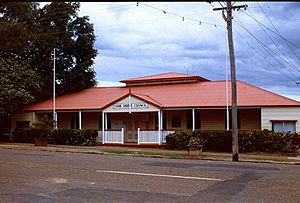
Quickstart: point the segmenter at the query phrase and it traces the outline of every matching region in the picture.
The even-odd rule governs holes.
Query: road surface
[[[300,202],[300,165],[251,163],[241,162],[207,161],[176,159],[155,158],[113,155],[70,153],[24,150],[0,149],[0,202],[186,202]]]

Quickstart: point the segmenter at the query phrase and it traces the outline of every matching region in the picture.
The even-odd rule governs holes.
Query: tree
[[[53,87],[53,49],[56,48],[56,62],[57,95],[78,91],[96,85],[95,72],[92,66],[98,51],[94,47],[95,37],[93,25],[89,21],[89,17],[79,17],[78,12],[80,7],[80,3],[74,3],[54,2],[50,4],[46,4],[43,8],[39,8],[39,4],[27,2],[14,2],[10,3],[0,3],[0,34],[2,38],[0,46],[0,56],[9,59],[26,62],[28,68],[36,73],[40,79],[38,84],[43,91],[30,90],[32,96],[37,100],[47,99],[52,97]]]
[[[33,90],[40,91],[39,78],[35,71],[31,70],[27,64],[23,62],[15,60],[9,59],[0,58],[0,116],[5,116],[9,115],[17,110],[21,106],[29,103],[35,100],[31,92]]]
[[[32,54],[28,53],[33,49],[33,39],[35,27],[35,24],[33,20],[37,18],[37,14],[36,10],[39,4],[35,3],[21,2],[16,2],[6,3],[0,2],[0,34],[1,38],[0,43],[0,56],[3,58],[11,58],[21,60],[28,61],[28,57]]]
[[[48,98],[52,96],[52,88],[53,48],[56,48],[56,77],[58,82],[57,87],[57,91],[58,95],[64,94],[95,86],[95,71],[92,69],[93,61],[97,54],[97,50],[94,47],[95,38],[93,25],[88,22],[89,21],[88,17],[78,17],[77,11],[79,10],[80,4],[78,3],[71,3],[56,2],[46,5],[40,10],[38,30],[38,40],[36,43],[37,51],[31,64],[41,75],[44,80],[42,86],[51,90],[43,95],[39,95],[39,98]],[[43,64],[39,63],[42,58]]]

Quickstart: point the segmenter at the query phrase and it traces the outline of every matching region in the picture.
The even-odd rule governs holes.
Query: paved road
[[[300,165],[240,163],[174,159],[154,158],[148,158],[128,156],[69,153],[4,149],[0,149],[0,202],[300,202]]]

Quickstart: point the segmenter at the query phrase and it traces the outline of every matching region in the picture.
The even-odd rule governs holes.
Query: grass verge
[[[167,152],[169,151],[163,152],[159,151],[155,152],[143,151],[132,151],[124,150],[104,149],[106,150],[101,150],[101,151],[114,154],[131,154],[149,156],[163,157],[170,158],[185,158],[189,159],[208,160],[212,160],[229,161],[232,159],[232,155],[229,153],[204,152],[197,156],[188,156],[187,152],[185,153]],[[300,164],[300,160],[290,159],[288,159],[288,156],[283,156],[265,155],[243,154],[239,154],[239,160],[242,161],[247,161],[268,162],[273,162]]]

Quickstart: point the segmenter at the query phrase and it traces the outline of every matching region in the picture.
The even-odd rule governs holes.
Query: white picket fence
[[[166,136],[171,133],[173,133],[176,131],[172,130],[161,130],[159,135],[159,130],[142,130],[138,127],[138,144],[158,144],[165,143],[166,141]],[[120,129],[122,130],[105,130],[104,132],[104,136],[102,135],[102,131],[98,131],[98,134],[97,141],[104,143],[102,144],[109,143],[120,144],[124,144],[124,128]]]
[[[171,133],[175,133],[174,132],[173,130],[161,130],[159,135],[159,131],[157,130],[140,130],[140,128],[138,128],[138,144],[158,144],[165,143],[166,141],[166,136]]]
[[[120,144],[124,144],[124,128],[120,129],[122,130],[105,130],[104,132],[104,136],[102,135],[102,131],[98,131],[98,141],[102,142],[103,144],[108,143]]]
[[[138,144],[160,144],[160,139],[159,139],[160,137],[158,133],[158,131],[154,130],[140,130],[140,128],[138,128]]]

